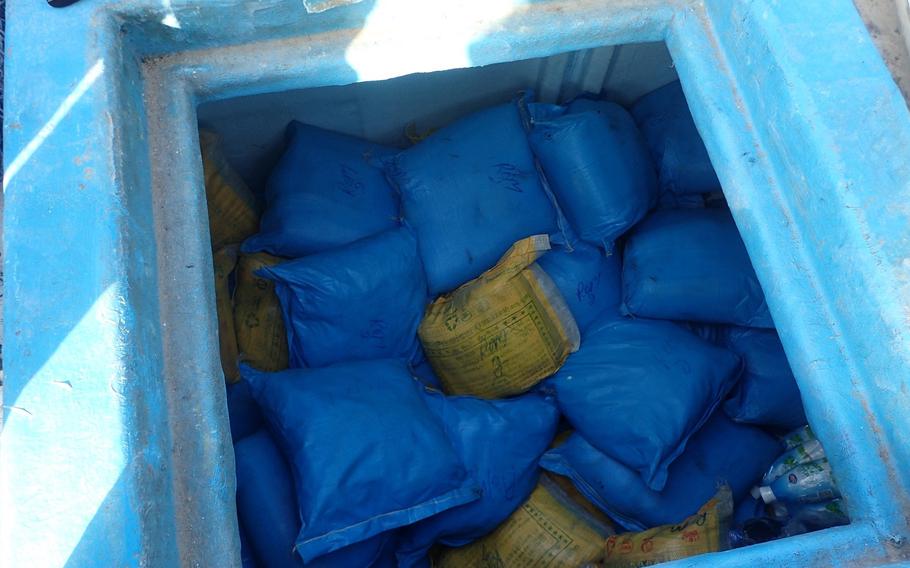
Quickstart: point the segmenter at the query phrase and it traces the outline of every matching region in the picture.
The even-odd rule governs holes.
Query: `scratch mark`
[[[22,407],[9,405],[11,406],[4,405],[4,408],[8,408],[12,411],[23,413],[29,416],[33,416],[33,413]]]

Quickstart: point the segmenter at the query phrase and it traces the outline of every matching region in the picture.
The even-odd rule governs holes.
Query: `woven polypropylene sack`
[[[789,430],[807,422],[799,389],[780,340],[774,330],[743,328],[729,328],[721,332],[721,341],[732,351],[741,355],[746,366],[743,376],[731,396],[724,404],[724,411],[735,421],[775,427]]]
[[[728,487],[721,487],[714,496],[700,508],[698,512],[677,524],[660,526],[638,533],[625,533],[612,536],[606,540],[603,568],[637,568],[711,552],[719,552],[730,548],[729,528],[733,511],[733,504]]]
[[[685,210],[663,210],[653,213],[633,230],[627,241],[623,258],[623,298],[625,311],[640,317],[713,323],[721,323],[752,327],[770,328],[774,327],[762,289],[730,212],[724,209],[689,209]]]
[[[238,347],[233,315],[233,306],[229,280],[237,262],[237,245],[230,245],[217,250],[213,254],[215,303],[218,322],[218,333],[220,358],[224,375],[227,383],[236,383],[240,378],[238,367]]]
[[[511,103],[489,108],[471,115],[435,133],[417,145],[385,161],[387,175],[400,192],[404,219],[416,232],[430,290],[433,295],[450,291],[492,267],[505,249],[518,240],[534,234],[555,232],[558,224],[556,210],[542,185],[526,136],[518,105]]]
[[[275,291],[281,303],[288,335],[291,367],[317,367],[340,361],[395,357],[410,359],[416,356],[418,347],[416,332],[427,300],[426,282],[413,236],[407,228],[396,228],[338,248],[274,266],[264,266],[255,273],[275,283]]]
[[[735,502],[747,495],[780,451],[781,446],[778,441],[758,428],[733,423],[721,412],[715,412],[711,419],[692,437],[683,453],[669,465],[666,486],[660,491],[651,490],[642,480],[640,475],[592,446],[575,432],[564,444],[547,452],[540,462],[544,469],[570,478],[581,493],[627,530],[643,530],[664,524],[677,523],[696,512],[701,505],[713,495],[720,484],[729,484]]]
[[[213,132],[206,130],[200,130],[199,134],[203,165],[203,171],[211,241],[213,250],[217,250],[227,245],[238,244],[257,231],[259,224],[259,210],[257,201],[254,195],[228,162],[222,151],[219,137]]]
[[[288,350],[286,329],[284,323],[280,303],[274,289],[274,283],[255,274],[260,267],[277,265],[284,260],[264,253],[257,253],[250,255],[240,255],[236,270],[236,286],[234,296],[234,322],[240,359],[250,365],[260,370],[275,371],[288,368]]]
[[[234,443],[260,430],[263,426],[263,419],[258,406],[253,398],[247,383],[241,379],[236,383],[227,385],[227,402],[232,440]]]
[[[300,526],[297,504],[291,475],[288,466],[268,432],[262,430],[237,442],[234,449],[237,480],[237,506],[239,519],[243,523],[255,555],[265,567],[297,567],[301,564],[293,549]]]
[[[676,81],[647,94],[637,101],[632,108],[632,114],[645,138],[658,171],[659,180],[662,191],[680,194],[703,193],[719,191],[721,187],[705,146],[692,117],[680,83]]]
[[[571,249],[563,246],[555,247],[538,259],[537,263],[552,280],[561,293],[573,316],[579,329],[582,333],[602,314],[607,313],[619,316],[619,307],[621,303],[621,280],[622,262],[618,251],[606,256],[601,249],[578,241]]]
[[[295,543],[304,562],[477,499],[482,490],[469,476],[438,417],[427,406],[422,385],[412,378],[404,360],[382,360],[349,362],[313,369],[297,369],[267,374],[242,365],[241,370],[277,441],[292,468],[302,528]]]
[[[239,521],[243,525],[249,546],[260,563],[265,568],[299,568],[303,564],[295,549],[295,542],[301,526],[291,470],[267,431],[261,431],[235,444],[235,457],[237,476],[237,504]],[[309,568],[335,568],[345,566],[356,566],[366,568],[383,564],[384,550],[391,539],[396,538],[390,533],[384,533],[356,543],[320,557],[305,564]]]
[[[481,486],[484,495],[478,500],[438,514],[405,529],[398,555],[400,568],[410,568],[425,563],[426,553],[435,542],[449,546],[462,546],[491,532],[528,498],[538,481],[538,461],[553,439],[559,418],[555,402],[536,394],[530,394],[511,399],[492,401],[469,397],[447,397],[440,393],[430,393],[427,401],[445,426],[457,452],[471,475]]]
[[[507,251],[496,265],[478,278],[435,300],[427,309],[419,328],[419,335],[424,353],[448,394],[467,394],[489,398],[509,396],[524,392],[555,372],[565,360],[579,346],[579,331],[564,299],[548,275],[533,262],[550,246],[546,235],[539,235],[518,241]]]
[[[399,204],[397,196],[385,178],[380,165],[380,159],[394,154],[396,150],[353,137],[292,121],[286,130],[287,148],[269,177],[265,193],[267,205],[261,220],[260,232],[244,242],[243,252],[264,251],[274,255],[292,258],[328,250],[394,227],[399,223]]]
[[[547,476],[542,475],[538,484],[527,501],[491,534],[463,547],[445,549],[434,563],[434,568],[482,568],[490,566],[503,567],[566,566],[578,567],[597,563],[603,560],[605,539],[613,533],[612,527],[588,512],[562,491],[560,487]]]
[[[578,100],[561,116],[534,121],[529,137],[530,144],[542,166],[548,182],[563,212],[580,238],[611,251],[615,240],[645,216],[657,199],[657,178],[645,143],[629,113],[619,105],[605,101]]]
[[[667,468],[682,452],[688,440],[708,418],[739,377],[742,367],[740,357],[708,343],[671,322],[609,319],[595,324],[586,334],[583,348],[569,358],[552,380],[561,410],[571,424],[590,443],[619,462],[639,473],[647,486],[655,490],[662,490],[667,478]]]

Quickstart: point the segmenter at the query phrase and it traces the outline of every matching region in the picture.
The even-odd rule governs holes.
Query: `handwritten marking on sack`
[[[532,294],[524,292],[507,305],[495,309],[491,306],[479,319],[458,309],[445,310],[443,322],[449,333],[458,329],[455,336],[442,341],[423,341],[423,347],[428,356],[442,366],[440,377],[446,385],[450,370],[459,369],[459,382],[476,392],[498,392],[502,389],[526,388],[531,385],[513,385],[515,370],[519,368],[523,369],[522,378],[541,373],[555,365],[560,354],[556,348],[559,340],[552,335],[558,332],[548,323],[540,305]],[[538,349],[516,351],[512,346],[527,343],[539,345]],[[461,330],[461,326],[471,320],[471,325]],[[534,354],[530,359],[526,359],[530,352]]]
[[[704,526],[707,521],[708,515],[707,511],[702,511],[695,515],[691,516],[681,523],[670,527],[669,532],[681,532],[693,525],[698,526]]]
[[[384,320],[378,319],[374,319],[369,321],[367,329],[361,332],[361,338],[367,340],[372,344],[379,349],[386,349],[386,334],[388,326]]]
[[[472,312],[466,309],[456,307],[451,304],[449,304],[444,307],[443,313],[444,317],[444,325],[448,331],[454,331],[460,324],[468,322],[472,319]]]
[[[501,379],[504,375],[504,364],[501,356],[496,355],[491,360],[493,367],[493,376],[497,379]]]
[[[595,305],[597,299],[595,290],[598,288],[601,278],[601,274],[598,274],[598,276],[589,281],[577,283],[576,296],[579,302],[588,305]]]
[[[346,164],[341,164],[340,171],[341,178],[338,184],[338,189],[349,196],[356,197],[360,196],[363,192],[363,184],[355,170]]]
[[[500,259],[499,263],[479,277],[450,294],[442,296],[429,306],[419,331],[424,352],[448,392],[489,397],[507,396],[524,391],[555,371],[574,347],[567,333],[574,321],[563,321],[553,303],[563,299],[551,294],[532,263],[538,251],[549,247],[546,235],[531,237],[518,242]]]
[[[495,330],[493,334],[482,336],[480,342],[480,358],[485,359],[492,354],[500,352],[508,344],[508,329],[503,329]]]
[[[494,164],[494,173],[488,177],[490,181],[510,191],[518,193],[524,193],[520,183],[525,176],[525,173],[513,164],[505,163]]]

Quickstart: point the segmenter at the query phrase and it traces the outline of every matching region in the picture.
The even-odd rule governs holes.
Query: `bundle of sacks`
[[[774,434],[805,423],[800,397],[760,287],[677,83],[648,94],[629,111],[611,102],[581,97],[566,105],[535,103],[527,96],[471,114],[403,151],[293,121],[287,128],[287,148],[268,180],[261,219],[240,245],[216,250],[218,314],[234,324],[220,327],[228,394],[237,470],[237,501],[245,559],[263,566],[427,566],[471,566],[586,565],[626,566],[724,548],[732,501],[741,502],[782,449]],[[716,519],[695,548],[677,542],[693,514]],[[650,557],[624,555],[638,538],[648,542]]]

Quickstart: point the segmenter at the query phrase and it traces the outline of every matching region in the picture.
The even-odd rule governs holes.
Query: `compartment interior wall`
[[[663,42],[602,47],[541,58],[430,73],[409,75],[388,80],[272,93],[210,102],[198,107],[199,120],[222,136],[225,151],[232,164],[254,189],[260,190],[283,147],[282,135],[285,125],[293,119],[386,144],[402,146],[407,142],[403,128],[411,124],[418,133],[439,128],[460,117],[487,106],[508,100],[522,89],[534,89],[537,101],[563,102],[583,93],[601,94],[623,104],[630,104],[642,95],[678,78],[670,56]]]

